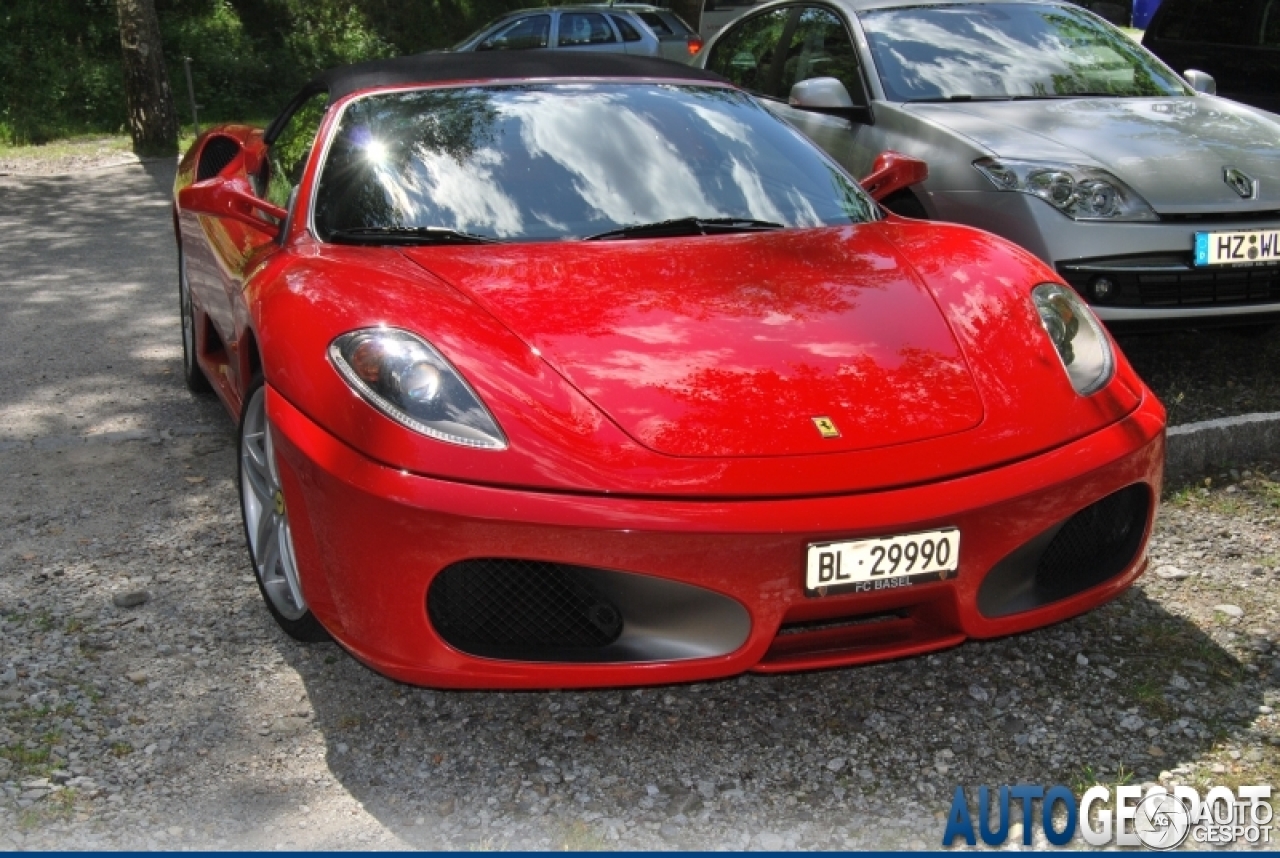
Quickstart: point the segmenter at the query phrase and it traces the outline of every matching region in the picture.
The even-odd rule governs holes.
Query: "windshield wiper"
[[[1041,100],[1095,97],[1121,97],[1115,93],[1086,91],[1082,92],[1034,94],[1002,95],[978,96],[965,94],[913,99],[907,100],[904,104],[929,103],[952,103],[975,102]]]
[[[924,103],[978,102],[983,101],[1011,101],[1020,98],[1027,98],[1027,96],[995,95],[982,96],[963,94],[955,95],[912,99],[906,100],[905,104]]]
[[[463,232],[445,227],[431,226],[405,227],[396,226],[392,227],[358,227],[336,230],[329,234],[328,240],[336,243],[351,244],[403,245],[438,244],[483,244],[502,243],[497,239]]]
[[[727,217],[719,218],[685,217],[652,223],[627,226],[587,237],[586,240],[601,240],[719,234],[741,232],[769,231],[784,228],[783,224],[762,220]]]
[[[1043,96],[1045,98],[1059,99],[1080,98],[1109,97],[1119,98],[1122,97],[1129,97],[1114,92],[1092,91],[1082,91],[1080,92],[1073,92],[1059,93]]]
[[[904,102],[908,104],[917,103],[946,103],[969,102],[987,102],[1006,101],[1010,102],[1046,99],[1056,97],[1052,95],[1026,94],[1018,94],[1016,95],[985,95],[981,96],[969,95],[955,95],[942,97],[914,99]]]

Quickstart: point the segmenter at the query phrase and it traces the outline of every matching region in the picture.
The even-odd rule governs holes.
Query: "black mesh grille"
[[[197,168],[196,181],[202,181],[215,177],[238,156],[241,150],[240,144],[232,138],[221,136],[213,136],[205,144],[201,152]]]
[[[451,646],[473,654],[533,659],[548,657],[553,651],[605,647],[618,639],[624,623],[619,609],[594,591],[586,578],[591,570],[569,565],[517,559],[488,558],[463,561],[447,567],[434,579],[428,594],[428,612],[437,631]]]
[[[1143,306],[1189,306],[1280,301],[1280,265],[1254,268],[1143,274],[1137,276],[1140,301]]]
[[[1077,270],[1067,265],[1060,266],[1059,271],[1068,282],[1090,301],[1094,301],[1092,286],[1097,277],[1104,276],[1112,282],[1115,291],[1104,301],[1094,302],[1106,306],[1189,307],[1280,302],[1280,265],[1260,265],[1255,267],[1200,269],[1188,267],[1183,270],[1154,271],[1128,270],[1120,266],[1107,270],[1095,264],[1084,270]]]
[[[1035,584],[1043,603],[1065,597],[1101,583],[1124,569],[1131,561],[1140,544],[1145,527],[1149,503],[1149,490],[1143,485],[1134,485],[1114,493],[1075,514],[1057,533],[1041,555],[1035,571]]]

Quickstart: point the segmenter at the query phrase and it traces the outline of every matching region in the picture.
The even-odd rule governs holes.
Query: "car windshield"
[[[886,96],[891,101],[939,101],[972,99],[1045,98],[1087,95],[1120,96],[1160,96],[1189,94],[1189,90],[1144,49],[1119,31],[1077,8],[1049,4],[995,3],[987,4],[917,7],[868,11],[860,15]]]
[[[847,175],[794,131],[742,93],[717,86],[577,82],[570,84],[519,84],[373,93],[348,103],[332,136],[315,195],[314,226],[325,241],[394,232],[400,240],[424,239],[528,241],[585,238],[636,226],[689,219],[688,223],[718,221],[717,228],[810,227],[856,223],[879,217],[875,206]]]

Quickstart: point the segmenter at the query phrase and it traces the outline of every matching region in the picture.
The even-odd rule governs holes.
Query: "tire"
[[[237,440],[237,482],[246,542],[259,590],[272,616],[284,632],[299,642],[327,641],[330,637],[308,608],[302,592],[272,438],[272,430],[265,408],[265,383],[258,377],[246,391]]]
[[[196,360],[195,327],[195,317],[184,253],[179,243],[178,250],[179,284],[178,282],[180,313],[182,324],[183,376],[186,386],[191,393],[204,394],[212,391],[212,386]]]

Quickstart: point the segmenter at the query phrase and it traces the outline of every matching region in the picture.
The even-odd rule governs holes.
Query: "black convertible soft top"
[[[582,78],[638,78],[727,83],[724,78],[712,72],[664,59],[611,53],[544,50],[427,53],[397,58],[374,60],[327,70],[310,81],[266,130],[263,140],[270,145],[277,137],[285,120],[302,101],[319,92],[328,92],[330,103],[354,92],[374,87],[434,83],[452,81],[506,81],[528,79]]]

